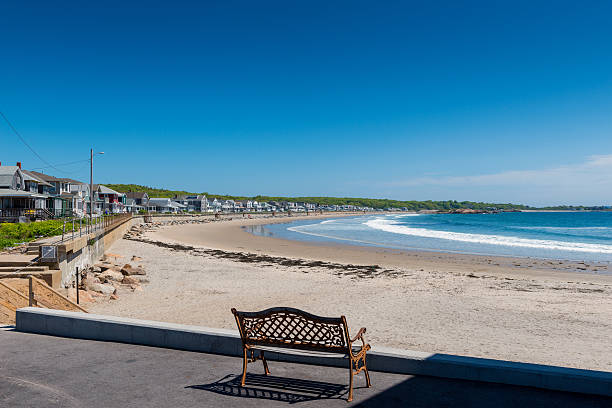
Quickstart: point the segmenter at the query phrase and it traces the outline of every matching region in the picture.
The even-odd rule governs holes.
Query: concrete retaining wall
[[[59,262],[47,264],[52,268],[61,270],[61,286],[66,287],[71,286],[75,276],[75,272],[77,267],[81,270],[94,264],[103,256],[105,251],[117,240],[121,238],[125,233],[133,224],[133,220],[129,219],[124,222],[113,226],[104,228],[89,234],[84,234],[81,236],[75,233],[75,238],[69,240],[62,244],[58,245],[58,250]],[[40,265],[46,265],[41,262]]]
[[[422,375],[508,384],[608,396],[612,396],[612,372],[586,370],[440,354],[434,354],[378,347],[367,355],[370,370],[404,374]],[[75,338],[119,342],[234,356],[242,356],[241,341],[236,331],[140,320],[108,316],[27,307],[17,310],[16,326],[18,331]],[[269,360],[286,361],[332,366],[348,367],[345,359],[312,357],[265,352]]]

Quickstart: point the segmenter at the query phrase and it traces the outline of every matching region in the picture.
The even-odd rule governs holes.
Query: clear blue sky
[[[160,187],[235,194],[364,196],[403,199],[447,199],[516,202],[530,204],[612,204],[612,2],[577,1],[387,2],[332,1],[100,2],[95,6],[66,2],[5,1],[0,4],[0,109],[41,156],[64,172],[47,169],[51,174],[88,180],[88,163],[62,166],[58,164],[88,158],[90,147],[107,152],[95,162],[95,181],[133,183]],[[0,161],[5,165],[21,160],[27,169],[45,165],[13,136],[6,123],[0,123]]]

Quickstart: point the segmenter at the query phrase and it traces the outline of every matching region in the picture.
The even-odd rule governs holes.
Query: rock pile
[[[105,256],[102,262],[97,263],[88,269],[83,271],[81,277],[81,288],[85,293],[86,296],[97,297],[102,297],[113,300],[118,299],[118,290],[123,289],[134,291],[142,291],[141,284],[148,283],[145,270],[141,264],[135,266],[130,263],[123,264],[123,265],[112,262]],[[138,262],[143,260],[139,257],[133,256],[130,262]]]
[[[132,226],[123,236],[124,239],[133,240],[137,240],[143,238],[145,232],[153,231],[165,224],[160,222],[154,222],[152,223],[140,224]]]

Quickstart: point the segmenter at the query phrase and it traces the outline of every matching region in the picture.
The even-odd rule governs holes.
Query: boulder
[[[145,275],[146,273],[143,268],[139,267],[134,267],[129,264],[125,264],[121,269],[121,273],[124,275],[128,276],[137,275]]]
[[[79,290],[79,303],[89,303],[94,301],[92,294],[93,293],[87,290]]]
[[[133,285],[134,284],[138,284],[141,282],[134,276],[124,276],[122,281],[120,282],[123,284]]]
[[[135,255],[133,255],[131,259],[131,261],[135,262],[142,261],[142,258]]]
[[[115,281],[120,282],[123,280],[124,276],[121,272],[116,271],[109,269],[98,275],[98,279],[103,282],[111,281]]]
[[[108,269],[113,269],[117,268],[117,266],[109,262],[101,262],[103,263],[98,263],[93,266],[95,268],[99,268],[101,272],[102,272]]]
[[[89,288],[90,290],[101,293],[105,295],[110,295],[115,293],[116,292],[116,288],[112,285],[108,284],[94,283]]]
[[[99,279],[91,273],[87,273],[85,277],[82,280],[82,285],[87,289],[91,288],[92,285],[101,283]]]
[[[109,299],[112,300],[117,300],[119,299],[117,294],[111,294]]]

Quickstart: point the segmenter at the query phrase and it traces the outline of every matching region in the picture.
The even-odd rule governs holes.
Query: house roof
[[[33,171],[29,171],[33,176],[39,179],[49,182],[59,182],[63,181],[62,179],[39,172]]]
[[[48,196],[40,194],[22,190],[6,189],[0,188],[0,197],[10,197],[33,198],[47,198]]]
[[[13,179],[14,176],[16,172],[20,170],[18,166],[0,166],[0,185],[12,185]]]
[[[171,200],[170,198],[157,197],[155,198],[150,198],[149,203],[151,205],[155,205],[168,207],[175,208],[184,208],[188,207],[184,205]]]
[[[52,186],[51,184],[36,176],[30,171],[26,170],[21,170],[24,175],[24,180],[28,180],[37,182],[38,184],[48,186]]]
[[[148,198],[148,194],[145,192],[128,192],[126,193],[125,193],[127,198],[136,199],[144,199],[146,195]]]
[[[154,198],[150,198],[149,202],[152,204],[160,203],[163,204],[167,204],[171,202],[171,200],[170,198],[162,197],[152,197]]]
[[[94,185],[94,189],[100,193],[104,194],[108,194],[123,195],[123,194],[116,191],[110,188],[103,185]]]
[[[83,182],[69,178],[61,178],[58,180],[72,184],[88,184]]]
[[[17,166],[0,166],[0,175],[14,175],[14,173],[20,168]]]

